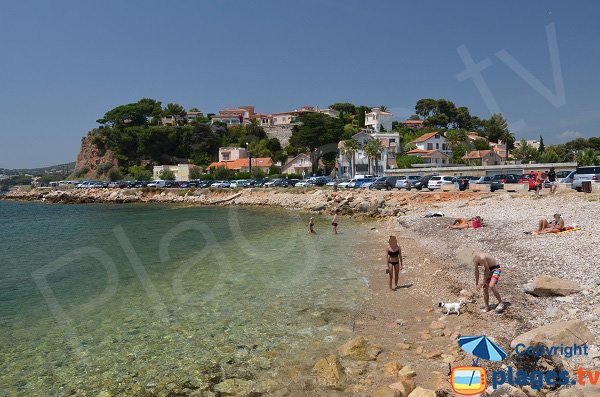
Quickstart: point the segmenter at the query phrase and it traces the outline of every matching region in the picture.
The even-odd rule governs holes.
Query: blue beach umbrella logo
[[[479,359],[483,359],[493,361],[501,361],[507,357],[507,353],[497,345],[485,336],[467,336],[463,337],[458,337],[458,345],[465,351],[477,357],[474,361],[473,365],[477,367]]]

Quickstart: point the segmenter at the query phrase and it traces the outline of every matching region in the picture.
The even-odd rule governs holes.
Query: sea
[[[283,386],[294,381],[291,372],[309,370],[317,359],[332,352],[348,338],[361,305],[369,295],[367,281],[356,262],[356,243],[367,238],[366,226],[357,221],[342,219],[337,236],[331,233],[328,217],[315,216],[316,235],[307,234],[308,214],[297,211],[232,207],[186,207],[152,204],[105,205],[101,204],[69,205],[0,201],[0,396],[96,396],[103,392],[107,395],[183,395],[192,390],[204,390],[230,377]]]

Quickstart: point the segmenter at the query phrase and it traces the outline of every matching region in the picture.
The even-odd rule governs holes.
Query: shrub
[[[78,169],[75,169],[73,176],[76,178],[80,178],[86,175],[89,171],[89,167],[85,166]]]
[[[108,179],[111,181],[115,181],[122,180],[123,178],[123,174],[119,168],[115,167],[112,167],[108,172]]]
[[[104,176],[108,173],[111,168],[113,168],[113,164],[109,162],[105,163],[98,164],[97,168],[96,166],[96,177],[100,177]]]
[[[159,178],[162,180],[167,180],[172,181],[176,179],[175,175],[172,171],[168,170],[162,170],[159,174]]]

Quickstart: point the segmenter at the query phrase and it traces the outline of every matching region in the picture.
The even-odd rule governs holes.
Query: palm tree
[[[577,161],[578,166],[588,166],[595,165],[600,163],[600,158],[597,151],[593,149],[589,148],[590,149],[585,149],[577,152],[575,156],[575,160]]]
[[[369,172],[371,167],[371,160],[375,160],[376,172],[377,175],[378,167],[378,162],[380,154],[384,151],[384,147],[381,141],[377,139],[372,139],[367,142],[365,146],[365,153],[368,158],[369,168]]]
[[[352,138],[345,141],[344,142],[344,152],[348,157],[350,161],[351,172],[351,176],[353,179],[355,172],[355,155],[359,148],[359,142]]]

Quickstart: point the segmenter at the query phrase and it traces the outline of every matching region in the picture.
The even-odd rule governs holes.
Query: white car
[[[442,184],[450,184],[454,183],[454,179],[456,179],[452,176],[442,175],[440,176],[432,176],[429,181],[428,184],[428,189],[431,191],[441,188]]]
[[[212,188],[220,188],[229,187],[229,183],[228,183],[224,181],[218,181],[213,183],[209,186]]]
[[[308,180],[302,180],[298,182],[293,186],[296,187],[309,187],[314,185]]]
[[[243,184],[247,181],[245,180],[235,180],[230,183],[229,186],[231,188],[243,187]]]
[[[350,180],[346,180],[337,184],[338,188],[348,188],[349,183],[355,181],[354,179]]]

